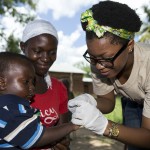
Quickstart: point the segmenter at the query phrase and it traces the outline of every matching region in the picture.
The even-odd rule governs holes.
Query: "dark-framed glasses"
[[[128,43],[124,45],[113,57],[104,59],[100,59],[88,53],[88,50],[86,50],[86,51],[83,55],[83,56],[90,64],[95,65],[98,63],[106,68],[113,68],[114,66],[114,62],[117,57],[125,50],[128,44]]]

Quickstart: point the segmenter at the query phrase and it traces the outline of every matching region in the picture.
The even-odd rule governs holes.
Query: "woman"
[[[95,106],[85,102],[84,95],[77,99],[68,102],[70,109],[73,113],[73,117],[72,122],[82,125],[91,130],[101,135],[121,141],[126,144],[128,144],[128,150],[139,150],[145,148],[150,148],[150,85],[150,67],[149,63],[150,53],[150,45],[135,43],[134,38],[135,32],[139,31],[142,24],[138,15],[130,8],[127,5],[111,1],[102,1],[85,11],[81,16],[81,22],[83,29],[86,33],[87,50],[83,56],[91,65],[94,92],[97,96],[97,106],[100,110],[99,112]],[[102,113],[109,113],[114,109],[115,103],[115,93],[122,95],[127,102],[125,109],[125,125],[120,125],[106,119]],[[81,107],[72,108],[73,105]],[[92,101],[85,99],[88,101],[92,102]]]
[[[55,126],[63,123],[68,122],[68,116],[67,101],[68,103],[67,91],[64,85],[59,81],[55,78],[50,77],[49,73],[49,69],[55,61],[57,56],[58,37],[57,32],[53,25],[49,22],[44,20],[35,20],[28,23],[23,32],[22,41],[20,44],[22,50],[25,55],[31,60],[34,65],[36,71],[35,90],[35,96],[33,97],[31,105],[32,107],[40,109],[41,115],[40,119],[41,119],[42,124],[43,124],[48,127]],[[64,140],[58,144],[54,143],[55,146],[52,148],[63,150],[68,149],[69,145],[69,140],[64,138]]]

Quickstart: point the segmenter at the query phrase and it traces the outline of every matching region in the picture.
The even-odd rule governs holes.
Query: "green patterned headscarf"
[[[94,20],[93,15],[93,14],[92,10],[86,10],[85,12],[81,14],[81,22],[86,22],[88,23],[86,27],[87,32],[88,31],[92,31],[95,32],[95,33],[98,37],[99,38],[105,35],[103,34],[108,31],[109,32],[118,36],[125,39],[129,40],[134,38],[134,33],[132,32],[130,32],[124,29],[117,29],[107,26],[102,26],[98,24],[96,20]]]

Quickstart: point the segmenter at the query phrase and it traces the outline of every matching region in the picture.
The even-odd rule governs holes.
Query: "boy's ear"
[[[2,77],[0,77],[0,90],[2,91],[6,89],[6,79]]]

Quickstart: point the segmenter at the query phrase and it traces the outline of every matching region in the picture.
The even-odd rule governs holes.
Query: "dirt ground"
[[[72,133],[71,136],[72,141],[71,142],[70,150],[124,150],[124,144],[121,143],[115,140],[109,139],[105,137],[96,135],[96,134],[86,129],[83,128],[79,129],[79,130]]]

